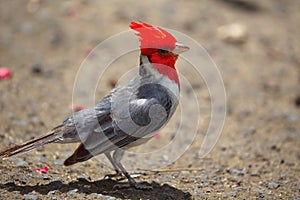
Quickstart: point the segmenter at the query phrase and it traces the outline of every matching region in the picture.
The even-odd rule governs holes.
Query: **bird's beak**
[[[189,47],[181,43],[177,42],[176,42],[174,50],[172,52],[177,55],[187,51],[190,49]]]

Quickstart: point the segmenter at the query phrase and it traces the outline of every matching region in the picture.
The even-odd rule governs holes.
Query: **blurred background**
[[[95,46],[111,36],[127,30],[130,22],[139,20],[155,25],[179,31],[191,37],[204,47],[218,67],[224,81],[227,98],[227,116],[222,134],[212,152],[204,158],[200,158],[198,153],[210,119],[210,97],[203,80],[193,77],[193,72],[183,66],[178,66],[178,70],[187,77],[199,98],[201,113],[198,135],[189,149],[168,167],[179,170],[158,172],[145,169],[145,174],[136,180],[170,185],[170,189],[158,193],[159,187],[152,191],[136,193],[131,197],[132,190],[105,194],[95,186],[89,191],[79,184],[75,186],[69,183],[82,177],[90,181],[101,179],[106,173],[113,173],[109,165],[96,159],[67,168],[61,165],[76,146],[72,145],[51,145],[28,154],[0,162],[0,198],[44,198],[48,195],[57,198],[102,198],[144,198],[153,196],[157,199],[198,199],[235,198],[300,199],[300,184],[299,180],[300,166],[300,36],[300,2],[292,0],[205,0],[173,1],[169,0],[133,1],[98,1],[94,0],[66,1],[35,0],[25,1],[0,1],[0,67],[11,70],[11,76],[4,78],[0,73],[0,140],[2,149],[40,135],[60,123],[75,110],[85,107],[81,102],[72,102],[73,85],[80,65]],[[121,64],[138,65],[138,53],[123,58],[109,70],[99,84],[96,95],[97,99],[105,95],[116,83],[122,75]],[[175,117],[144,150],[151,149],[158,145],[167,144],[173,136],[179,119]],[[145,160],[134,160],[134,156],[123,159],[127,166],[135,172],[142,171],[133,166]],[[35,167],[50,166],[49,172],[44,176],[33,171]],[[50,183],[59,180],[65,189]],[[185,123],[185,135],[192,127]],[[151,168],[151,158],[146,164]],[[50,187],[39,187],[35,185],[46,185]],[[186,104],[191,109],[194,104]],[[181,59],[179,65],[185,64]],[[168,155],[163,159],[168,160]]]

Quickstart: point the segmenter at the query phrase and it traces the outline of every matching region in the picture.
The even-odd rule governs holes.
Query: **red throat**
[[[177,83],[179,87],[179,80],[177,72],[175,68],[175,63],[178,57],[177,55],[170,54],[162,55],[158,54],[160,53],[153,53],[152,55],[148,56],[150,62],[152,63],[153,67],[157,69],[159,73],[167,77],[171,80]]]

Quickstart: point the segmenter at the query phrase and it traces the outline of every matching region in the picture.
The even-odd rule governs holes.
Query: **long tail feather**
[[[23,144],[19,145],[17,145],[4,151],[0,152],[0,158],[4,158],[13,156],[19,154],[21,154],[40,147],[53,142],[57,142],[60,141],[62,136],[63,132],[62,126],[59,126],[55,128],[46,135],[36,139],[31,140]]]

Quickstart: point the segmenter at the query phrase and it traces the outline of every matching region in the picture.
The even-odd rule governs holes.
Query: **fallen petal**
[[[50,169],[48,168],[50,167],[46,166],[43,168],[36,168],[35,171],[41,173],[48,173],[46,172]]]
[[[0,68],[0,79],[10,78],[12,75],[12,74],[9,68],[5,67],[1,67],[3,68]]]
[[[72,104],[71,103],[70,108],[73,112],[77,112],[85,108],[84,107],[83,105],[76,105]]]

